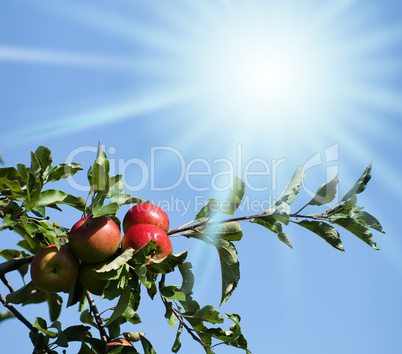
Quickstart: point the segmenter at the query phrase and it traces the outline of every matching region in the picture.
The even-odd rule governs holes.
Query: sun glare
[[[234,33],[229,33],[227,38],[221,38],[219,42],[204,50],[212,50],[213,56],[200,71],[205,89],[212,95],[211,100],[218,109],[224,111],[231,107],[232,113],[240,110],[242,114],[246,113],[256,115],[258,119],[263,115],[268,116],[282,111],[282,116],[300,115],[303,110],[301,106],[309,103],[318,92],[312,92],[315,88],[311,83],[318,78],[321,73],[318,67],[313,68],[306,55],[311,48],[304,48],[294,41],[289,43],[276,38],[264,38],[258,33],[250,33],[246,36],[241,37]]]
[[[162,5],[159,9],[143,7],[147,18],[142,18],[136,10],[133,18],[124,13],[108,13],[102,10],[62,2],[63,6],[43,6],[41,10],[77,23],[90,32],[101,33],[134,48],[129,55],[112,56],[87,53],[61,51],[45,48],[0,47],[0,60],[48,65],[82,66],[113,71],[125,72],[135,85],[137,78],[149,77],[148,82],[141,81],[149,95],[167,97],[173,93],[184,93],[181,99],[174,94],[174,102],[188,102],[202,119],[201,123],[209,127],[213,124],[224,126],[245,139],[250,136],[250,142],[258,140],[268,126],[279,140],[284,135],[290,140],[297,137],[289,135],[289,127],[297,127],[293,133],[307,136],[317,127],[325,123],[325,131],[328,135],[333,124],[340,125],[353,114],[355,120],[360,119],[356,105],[392,109],[400,112],[399,93],[385,86],[385,82],[392,79],[394,71],[390,70],[388,49],[400,42],[398,27],[387,26],[377,27],[373,11],[358,12],[354,1],[346,0],[332,5],[312,1],[307,4],[294,1],[275,3],[255,0],[242,4],[230,0],[211,4],[191,2],[174,7]],[[139,100],[154,101],[148,97],[135,97],[125,102],[126,96],[120,100],[125,119],[136,118],[138,112],[124,109]],[[88,125],[103,124],[116,118],[111,115],[107,117],[109,110],[94,109],[101,119],[92,118]],[[81,116],[81,111],[71,117],[65,117],[64,122],[75,121],[75,116]],[[256,131],[253,126],[262,127]],[[151,106],[146,112],[152,112]]]
[[[192,56],[187,59],[187,63],[193,67],[195,73],[187,83],[205,102],[206,115],[215,121],[218,116],[221,122],[226,122],[235,129],[239,129],[246,122],[248,126],[265,125],[277,130],[279,136],[283,130],[281,127],[295,125],[302,121],[305,128],[320,121],[328,111],[331,102],[343,100],[341,93],[334,97],[334,87],[343,79],[342,85],[349,85],[349,68],[345,67],[341,75],[336,61],[342,53],[334,53],[333,44],[314,23],[304,23],[299,17],[283,18],[283,22],[255,15],[256,11],[233,14],[212,25],[198,39],[190,52]]]

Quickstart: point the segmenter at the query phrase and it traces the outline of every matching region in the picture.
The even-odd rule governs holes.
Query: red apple
[[[86,263],[96,263],[104,261],[110,258],[117,250],[120,244],[121,236],[119,228],[113,220],[105,216],[95,217],[89,215],[78,221],[72,228],[69,235],[69,245],[76,256]]]
[[[38,289],[48,292],[66,292],[73,286],[78,277],[79,269],[79,264],[78,260],[69,247],[62,245],[59,250],[58,250],[56,245],[50,245],[43,248],[34,256],[30,270],[32,281]]]
[[[169,219],[167,213],[159,207],[153,204],[147,203],[141,203],[133,206],[126,214],[123,220],[123,230],[125,234],[131,226],[139,224],[149,224],[154,225],[162,229],[163,231],[168,232],[169,228]]]
[[[111,259],[107,259],[109,260],[97,263],[88,263],[82,262],[80,266],[79,277],[80,282],[84,287],[86,289],[93,294],[98,295],[102,295],[103,290],[107,283],[107,280],[100,279],[96,270],[98,270],[108,263],[110,263]]]
[[[133,226],[127,231],[123,237],[122,242],[122,250],[124,251],[128,248],[132,248],[136,251],[147,244],[153,239],[156,243],[156,248],[154,254],[149,258],[149,262],[167,257],[168,255],[172,253],[172,245],[169,238],[165,232],[160,228],[156,226],[148,224],[139,224]]]
[[[118,338],[106,344],[109,352],[113,347],[118,346],[125,346],[134,348],[134,347],[129,341],[124,338]],[[134,350],[133,348],[133,353],[138,353]]]

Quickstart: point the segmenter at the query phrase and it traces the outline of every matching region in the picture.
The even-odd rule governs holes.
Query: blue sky
[[[73,159],[87,169],[96,157],[94,151],[99,141],[104,145],[115,171],[125,175],[129,193],[164,204],[174,228],[191,221],[206,199],[223,194],[233,172],[247,181],[246,200],[239,214],[246,215],[278,197],[299,164],[306,168],[306,180],[294,207],[302,205],[321,184],[339,173],[339,195],[347,191],[372,160],[373,177],[364,193],[359,196],[359,203],[381,221],[387,234],[373,233],[380,251],[375,251],[346,231],[340,231],[346,253],[335,250],[314,235],[293,226],[285,228],[294,246],[293,250],[277,240],[275,235],[256,225],[244,224],[244,239],[237,245],[242,277],[237,290],[221,312],[241,314],[243,330],[253,353],[346,353],[399,353],[402,328],[402,265],[397,212],[401,198],[400,179],[402,114],[402,4],[398,1],[269,1],[137,1],[65,1],[5,2],[0,5],[0,98],[1,132],[0,151],[5,164],[29,163],[29,151],[43,144],[51,149],[56,164]],[[201,304],[220,305],[219,259],[214,250],[198,242],[176,239],[172,241],[176,252],[188,249],[196,277],[195,295]],[[140,313],[144,324],[124,330],[146,332],[158,353],[168,353],[176,335],[163,318],[164,310],[158,301],[151,302],[144,294]],[[31,346],[25,327],[15,319],[0,324],[1,351],[30,352]],[[60,188],[85,197],[85,172],[81,177],[59,184]],[[67,207],[63,212],[51,216],[60,224],[71,227],[80,215]],[[203,353],[201,348],[184,333],[182,352]],[[21,309],[32,322],[37,315],[45,316],[45,307],[33,306]],[[19,236],[2,232],[1,248],[12,248]],[[68,308],[61,319],[67,324],[78,323],[78,311]],[[240,350],[219,346],[216,353],[232,353]],[[11,275],[9,280],[21,285],[19,277]],[[124,216],[124,207],[117,216]]]

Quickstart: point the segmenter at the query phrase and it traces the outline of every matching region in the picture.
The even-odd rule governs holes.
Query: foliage
[[[239,314],[222,314],[213,306],[209,305],[201,307],[192,296],[194,281],[191,262],[186,261],[187,252],[172,254],[161,260],[148,263],[149,256],[155,249],[155,242],[151,242],[136,252],[131,248],[123,252],[119,250],[112,261],[98,271],[99,278],[108,280],[101,301],[116,300],[116,305],[101,319],[91,295],[78,280],[68,295],[67,308],[78,304],[80,324],[64,328],[58,319],[63,307],[63,299],[59,294],[40,291],[30,282],[15,291],[5,279],[5,273],[17,270],[24,279],[33,255],[46,245],[55,244],[59,247],[69,242],[69,230],[50,221],[47,215],[49,209],[61,210],[63,205],[77,209],[81,214],[108,215],[120,226],[116,213],[122,205],[142,202],[142,199],[124,193],[125,185],[122,175],[110,176],[110,163],[100,143],[96,159],[87,172],[90,189],[88,199],[84,199],[50,187],[50,184],[74,175],[83,170],[78,163],[61,164],[53,165],[51,150],[42,146],[32,153],[30,166],[19,164],[15,167],[0,167],[0,216],[4,222],[0,230],[12,230],[22,236],[15,249],[2,249],[0,254],[6,261],[0,265],[0,276],[10,292],[1,302],[9,310],[1,312],[0,321],[16,316],[30,329],[29,335],[36,353],[57,353],[56,348],[67,348],[70,341],[82,342],[80,353],[104,353],[106,342],[123,335],[129,340],[140,343],[145,354],[157,353],[143,332],[136,332],[135,327],[142,321],[138,312],[143,291],[151,298],[156,300],[158,294],[165,307],[164,317],[170,327],[178,327],[171,349],[175,353],[180,350],[183,329],[209,353],[213,353],[217,345],[224,344],[242,349],[249,354],[248,344],[241,331]],[[337,177],[319,187],[314,197],[297,212],[291,213],[291,206],[299,192],[305,176],[303,169],[298,167],[282,194],[271,207],[256,215],[234,216],[246,192],[245,183],[237,177],[227,198],[221,200],[211,199],[198,213],[193,221],[182,227],[169,231],[168,235],[182,236],[197,239],[214,246],[220,259],[222,284],[221,305],[228,301],[235,290],[240,279],[240,267],[235,243],[242,240],[243,234],[240,222],[249,222],[262,226],[276,235],[279,240],[293,248],[291,240],[284,230],[289,223],[294,223],[314,233],[336,249],[344,251],[337,226],[346,229],[373,248],[377,247],[370,229],[384,233],[379,220],[357,205],[357,195],[364,191],[371,177],[371,163],[350,190],[335,204],[323,212],[314,214],[301,214],[305,208],[326,205],[332,202],[336,195],[338,181]],[[26,305],[43,302],[48,303],[50,323],[41,317],[37,317],[34,324],[30,324],[12,304]],[[178,272],[183,280],[180,286],[166,284],[167,275],[172,272]],[[133,332],[121,334],[121,325],[128,322],[133,325]],[[127,352],[127,347],[115,347],[112,353]],[[92,336],[91,327],[99,330],[100,338]],[[221,329],[226,319],[231,323],[228,329]]]

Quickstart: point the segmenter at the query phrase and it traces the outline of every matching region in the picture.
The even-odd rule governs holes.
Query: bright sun
[[[290,123],[302,120],[306,123],[314,121],[328,106],[328,99],[333,93],[332,88],[336,79],[333,75],[335,63],[331,43],[324,41],[322,35],[316,27],[303,25],[294,19],[284,20],[280,23],[260,21],[259,17],[244,13],[239,22],[239,13],[235,18],[227,19],[210,27],[207,33],[204,33],[197,43],[197,49],[190,52],[194,54],[190,59],[197,73],[192,78],[193,90],[206,99],[213,115],[233,122],[233,118],[247,117],[248,122],[266,119],[283,123]]]
[[[46,6],[45,10],[56,16],[66,17],[127,43],[137,49],[126,56],[60,51],[49,48],[0,47],[0,60],[62,66],[83,67],[89,72],[93,69],[122,72],[133,81],[133,87],[140,81],[144,90],[129,91],[113,104],[96,106],[93,110],[49,120],[48,125],[28,129],[6,139],[11,144],[31,138],[64,133],[121,119],[132,119],[174,105],[191,106],[191,116],[198,115],[193,121],[200,125],[199,129],[209,129],[214,124],[225,126],[225,133],[239,134],[243,141],[249,135],[251,142],[265,137],[268,129],[276,133],[269,138],[282,141],[284,134],[289,141],[302,134],[309,141],[315,140],[342,126],[349,117],[368,119],[359,107],[374,107],[400,112],[400,96],[385,84],[394,80],[393,66],[387,58],[389,47],[400,42],[400,28],[375,28],[374,13],[357,11],[353,1],[346,0],[334,3],[288,1],[279,3],[251,0],[243,3],[231,1],[207,2],[190,2],[176,6],[164,5],[149,12],[156,16],[147,20],[115,17],[98,9],[70,4],[65,8],[58,6]],[[290,136],[289,127],[293,128],[295,136]],[[315,128],[320,134],[311,133]]]

